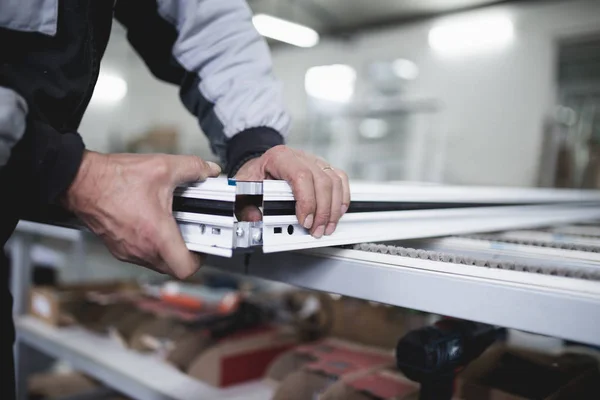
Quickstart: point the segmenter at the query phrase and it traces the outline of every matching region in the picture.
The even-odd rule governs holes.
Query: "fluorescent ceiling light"
[[[253,23],[258,32],[263,36],[290,44],[300,47],[308,48],[316,45],[319,41],[319,34],[314,30],[305,26],[265,14],[258,14],[253,17]]]
[[[491,15],[487,16],[479,15],[466,18],[453,19],[451,22],[442,23],[432,28],[429,33],[429,44],[431,48],[440,53],[447,54],[462,54],[486,51],[503,47],[510,43],[514,37],[514,28],[513,23],[508,16],[498,15]]]
[[[99,76],[93,93],[92,102],[96,104],[105,105],[111,105],[119,102],[127,95],[127,82],[121,77],[115,74],[101,72]]]
[[[342,103],[350,101],[354,93],[356,77],[356,71],[350,65],[337,64],[332,65],[316,66],[307,70],[305,77],[305,89],[308,95],[314,98],[333,102]]]
[[[392,67],[395,75],[402,79],[409,80],[413,80],[417,78],[419,74],[419,68],[414,62],[407,59],[397,59],[392,63]]]

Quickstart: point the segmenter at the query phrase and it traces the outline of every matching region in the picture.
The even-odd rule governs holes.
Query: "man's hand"
[[[197,271],[201,263],[200,255],[190,252],[186,247],[172,213],[173,190],[180,184],[202,180],[219,175],[220,169],[216,164],[204,161],[197,157],[190,156],[115,154],[108,155],[91,152],[86,152],[77,176],[63,198],[63,204],[80,218],[93,232],[99,236],[112,254],[120,260],[134,263],[183,279],[187,278]]]
[[[350,204],[350,194],[348,176],[342,171],[334,169],[322,159],[285,146],[276,146],[266,152],[263,156],[250,160],[240,168],[235,178],[242,181],[247,180],[280,179],[290,183],[296,202],[296,213],[298,220],[314,237],[319,238],[324,235],[330,235],[335,231],[338,221],[347,210]],[[251,207],[244,210],[242,218],[249,220],[256,220],[261,217],[257,209]]]

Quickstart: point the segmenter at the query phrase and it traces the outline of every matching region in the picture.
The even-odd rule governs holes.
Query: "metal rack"
[[[212,257],[208,259],[207,264],[224,270],[281,282],[300,287],[354,297],[392,305],[506,327],[593,345],[600,346],[600,281],[595,281],[468,265],[352,250],[331,248],[308,250],[278,254],[254,254],[248,263],[247,257],[237,256],[231,259]]]
[[[225,389],[215,388],[201,382],[152,357],[127,350],[108,338],[92,334],[81,328],[53,328],[31,317],[22,317],[16,322],[22,354],[27,354],[37,350],[51,356],[67,361],[77,369],[100,381],[119,392],[136,399],[153,400],[195,400],[200,398],[210,400],[262,400],[270,398],[273,390],[266,384],[258,381]]]
[[[252,253],[235,254],[231,257],[210,256],[205,264],[218,270],[271,280],[309,289],[332,293],[549,336],[593,346],[600,346],[600,239],[597,233],[599,223],[595,226],[551,225],[537,231],[513,231],[465,237],[422,239],[414,253],[399,250],[406,242],[354,246],[341,248],[316,248],[297,251],[266,253],[257,250]],[[32,348],[54,356],[63,356],[80,369],[133,397],[147,399],[186,399],[187,394],[179,392],[177,381],[188,385],[187,376],[147,358],[119,349],[88,333],[42,328],[29,318],[19,316],[17,325],[20,383],[28,371],[24,362]],[[83,233],[62,228],[29,223],[19,227],[13,269],[21,275],[13,280],[13,292],[17,298],[23,298],[31,265],[28,257],[33,241],[31,235],[53,235],[77,242],[84,239]],[[221,392],[195,381],[194,395],[206,393],[207,398],[269,398],[269,388],[257,383]],[[128,363],[133,370],[147,364],[149,369],[148,376],[163,376],[147,380],[123,371],[122,363]],[[478,263],[477,258],[485,260],[528,261],[541,268],[529,268],[523,264],[496,265],[492,262]],[[432,258],[427,251],[448,251],[449,257]],[[157,386],[156,380],[171,381],[167,386]],[[105,354],[113,354],[114,358],[106,359]]]
[[[244,384],[225,389],[215,388],[190,377],[177,369],[149,356],[133,352],[104,337],[79,328],[54,328],[26,315],[33,266],[31,254],[36,248],[36,239],[43,237],[56,239],[71,243],[71,256],[76,265],[82,266],[85,258],[85,248],[86,234],[82,231],[55,226],[21,221],[10,242],[12,270],[11,289],[14,299],[13,315],[16,329],[15,357],[18,399],[27,399],[27,377],[38,369],[38,363],[45,367],[49,361],[47,357],[65,360],[76,369],[85,373],[115,390],[136,399],[151,400],[190,400],[194,399],[255,400],[270,398],[272,390],[267,384],[260,382]],[[95,398],[104,398],[101,390]]]

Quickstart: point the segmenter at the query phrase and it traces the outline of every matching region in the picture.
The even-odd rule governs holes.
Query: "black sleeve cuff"
[[[16,147],[11,159],[15,159],[18,175],[26,182],[28,201],[34,205],[44,205],[55,203],[60,195],[68,188],[74,179],[80,166],[85,148],[82,138],[78,133],[60,133],[46,123],[29,120],[26,133],[23,139]]]
[[[237,172],[247,161],[260,156],[273,147],[284,144],[284,140],[282,135],[274,129],[265,127],[259,127],[246,130],[237,134],[227,142],[227,159],[226,172],[229,177],[234,177]]]

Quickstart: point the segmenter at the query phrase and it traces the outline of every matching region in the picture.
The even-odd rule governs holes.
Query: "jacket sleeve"
[[[52,203],[68,188],[78,171],[84,150],[84,143],[78,133],[60,133],[49,125],[29,116],[27,101],[12,88],[0,86],[0,186],[11,189],[0,195],[2,202],[8,202],[10,197],[11,203],[16,205],[19,209],[14,212],[18,214],[29,206],[35,207]]]
[[[14,91],[8,88],[0,86],[0,168],[4,167],[8,162],[13,148],[22,137],[25,131],[26,125],[26,121],[28,110],[25,100],[18,94]]]
[[[290,119],[284,108],[280,85],[273,76],[271,57],[266,43],[253,26],[251,11],[245,0],[129,0],[117,2],[115,18],[127,28],[128,40],[144,60],[153,74],[161,79],[180,85],[180,96],[187,109],[197,116],[201,127],[209,139],[213,150],[221,159],[230,175],[234,174],[241,165],[250,158],[260,155],[273,146],[283,143],[289,127]]]

